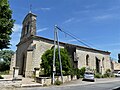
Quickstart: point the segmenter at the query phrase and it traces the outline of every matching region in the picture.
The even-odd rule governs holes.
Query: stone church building
[[[11,61],[11,71],[14,69],[12,69],[15,65],[15,67],[19,67],[19,74],[24,76],[27,77],[31,77],[33,75],[34,69],[35,68],[40,68],[41,58],[41,57],[45,51],[49,49],[54,46],[54,40],[53,40],[46,38],[38,36],[36,36],[36,15],[32,13],[28,13],[24,19],[22,25],[22,29],[20,41],[17,45],[17,48],[16,53]],[[99,50],[87,47],[70,44],[62,42],[60,42],[60,47],[65,48],[67,49],[69,53],[72,57],[72,64],[74,68],[80,68],[85,67],[95,71],[96,72],[104,74],[107,69],[111,69],[110,58],[110,52]]]

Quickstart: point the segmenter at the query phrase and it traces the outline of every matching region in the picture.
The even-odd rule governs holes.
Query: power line
[[[57,26],[56,27],[57,29],[66,34],[70,36],[79,42],[86,46],[92,48],[90,46],[85,43],[81,40],[79,39],[74,35],[70,33],[64,31]]]
[[[88,45],[89,44],[91,46],[96,48],[96,46],[92,44],[91,43],[84,40],[79,39],[78,37],[73,34],[69,32],[67,33],[69,33],[80,40],[81,41],[87,44]]]

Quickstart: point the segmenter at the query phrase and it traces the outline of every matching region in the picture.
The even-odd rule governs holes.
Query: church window
[[[102,62],[102,66],[104,69],[104,58],[103,56]]]
[[[30,23],[28,23],[27,26],[27,34],[29,32],[30,28]]]
[[[24,29],[25,32],[25,36],[27,33],[27,26],[25,26],[25,31]]]
[[[89,64],[89,55],[86,55],[86,66],[90,65]]]

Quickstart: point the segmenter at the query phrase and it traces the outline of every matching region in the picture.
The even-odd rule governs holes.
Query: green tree
[[[53,51],[55,50],[51,49],[49,50],[48,50],[43,54],[41,60],[42,58],[41,68],[45,69],[44,70],[44,75],[50,76],[52,71],[53,57]],[[68,74],[66,75],[71,74],[72,67],[71,63],[71,59],[66,49],[61,48],[60,51],[61,57],[62,67],[63,71],[62,71],[64,75]],[[60,74],[60,66],[58,54],[58,50],[57,49],[55,53],[56,53],[55,65],[56,67],[56,74]]]
[[[14,53],[12,50],[1,50],[0,53],[0,71],[4,71],[9,70],[10,66],[10,64],[11,58]]]
[[[0,49],[9,48],[11,36],[10,38],[11,33],[12,35],[12,30],[14,22],[14,20],[12,18],[12,12],[9,5],[8,0],[0,0]]]

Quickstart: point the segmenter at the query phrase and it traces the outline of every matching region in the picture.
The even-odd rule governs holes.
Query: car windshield
[[[91,72],[85,72],[85,74],[94,74]]]

